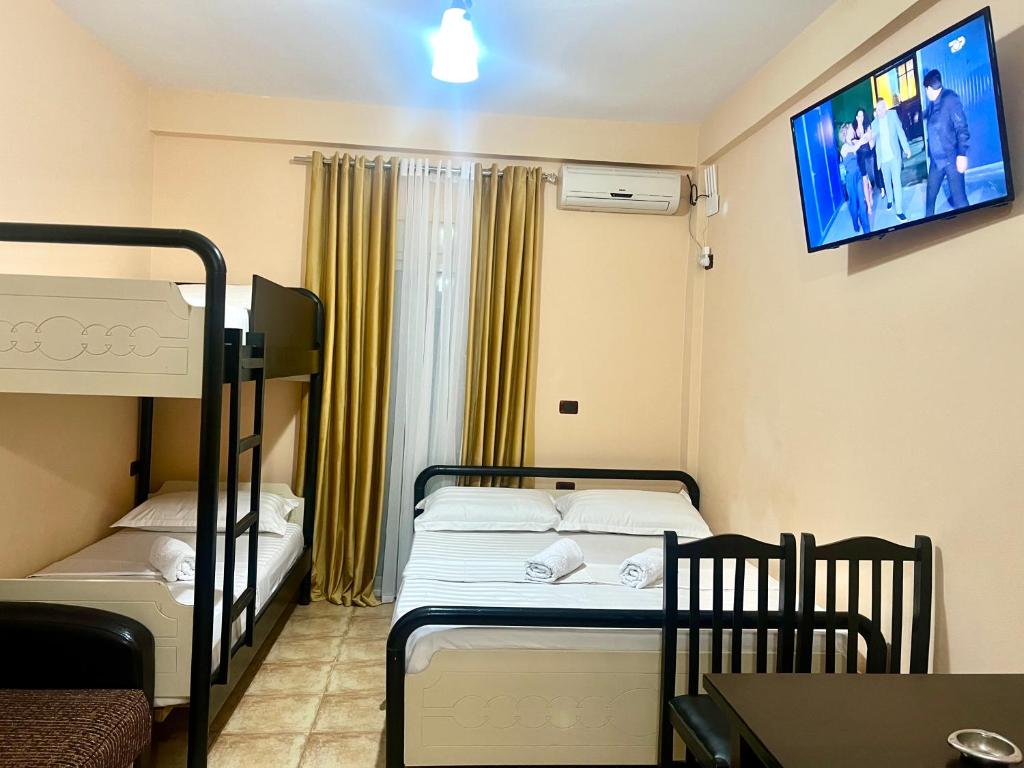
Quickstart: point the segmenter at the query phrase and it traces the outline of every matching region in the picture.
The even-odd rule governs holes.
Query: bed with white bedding
[[[645,589],[628,588],[619,581],[619,566],[626,558],[664,543],[658,532],[670,528],[685,538],[712,535],[697,510],[700,490],[691,476],[677,471],[442,466],[427,468],[416,481],[417,528],[396,603],[388,650],[387,765],[391,768],[404,765],[648,765],[656,763],[662,593],[660,581]],[[456,503],[446,516],[433,518],[426,485],[433,477],[581,478],[635,488],[637,482],[671,481],[684,487],[682,494],[660,494],[689,520],[643,515],[632,507],[610,515],[608,506],[592,508],[588,526],[558,498],[555,530],[544,530],[544,514],[522,501],[515,516],[502,511],[492,517],[504,522],[467,531],[466,521],[481,511],[471,503]],[[552,584],[526,581],[525,560],[561,538],[572,538],[582,549],[584,565]],[[756,610],[756,567],[746,563],[744,607]],[[754,670],[755,632],[743,633],[742,669]],[[711,632],[701,632],[700,669],[710,670]],[[702,574],[699,597],[702,608],[712,608],[712,579]],[[824,669],[824,643],[814,639],[812,670]],[[689,605],[688,572],[680,572],[680,605]],[[845,635],[836,634],[837,667],[842,668],[846,655]],[[777,609],[779,584],[769,577],[769,610]],[[768,668],[775,668],[776,634],[768,632]],[[677,690],[686,690],[686,658],[678,665]],[[734,585],[732,564],[724,563],[723,584]],[[680,632],[679,656],[688,654],[688,634]],[[530,520],[518,530],[508,530],[511,518]],[[727,587],[723,603],[731,606],[734,595]]]
[[[653,764],[655,760],[660,653],[660,629],[585,629],[538,627],[428,626],[413,631],[405,647],[405,764],[415,765]],[[453,606],[574,609],[661,610],[662,588],[631,589],[618,582],[618,565],[627,557],[662,542],[661,537],[614,534],[538,532],[417,532],[394,611],[395,621],[419,608]],[[584,551],[586,566],[555,584],[527,583],[523,576],[525,559],[560,537],[572,537]],[[756,568],[748,563],[744,601],[746,609],[756,610]],[[755,652],[753,632],[744,635],[743,669],[753,669]],[[710,670],[710,633],[703,633],[700,668]],[[711,609],[710,578],[701,578],[701,607]],[[778,583],[770,578],[769,610],[778,607]],[[824,668],[823,646],[814,645],[814,670]],[[682,573],[679,604],[688,605],[688,584]],[[677,690],[686,689],[686,662],[680,663]],[[845,657],[845,644],[840,636],[836,645],[840,666]],[[775,636],[769,635],[769,667],[774,664]],[[687,634],[680,633],[680,658],[688,652]],[[733,583],[728,562],[723,583]],[[727,588],[724,603],[730,605],[734,595]]]
[[[153,539],[167,535],[195,547],[196,534],[123,529],[23,579],[0,579],[0,600],[28,600],[89,606],[129,616],[141,622],[153,633],[155,641],[155,707],[188,702],[192,649],[192,612],[195,582],[166,582],[148,560]],[[293,498],[298,506],[291,513],[282,536],[260,532],[258,539],[256,603],[257,616],[274,597],[292,572],[304,551],[301,501],[284,484],[262,484],[263,491]],[[214,626],[220,627],[222,599],[224,534],[217,535],[217,557]],[[233,582],[236,597],[246,589],[248,574],[248,559],[241,555],[236,561]],[[232,626],[232,641],[238,640],[245,628],[245,613]],[[220,659],[220,633],[214,632],[212,651],[215,669]],[[195,486],[191,483],[166,483],[161,490],[167,492]]]
[[[0,275],[0,391],[90,395],[116,395],[195,398],[201,396],[202,351],[204,342],[205,285],[181,285],[168,281],[28,275]],[[252,285],[226,286],[225,327],[249,331],[252,305]]]

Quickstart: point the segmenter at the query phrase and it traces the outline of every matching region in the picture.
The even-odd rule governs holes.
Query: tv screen
[[[987,7],[791,118],[807,242],[810,252],[880,235],[915,224],[1013,200],[1013,189],[990,14]]]

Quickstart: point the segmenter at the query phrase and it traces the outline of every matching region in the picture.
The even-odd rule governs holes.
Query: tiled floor
[[[210,768],[375,768],[383,765],[384,647],[393,606],[385,605],[375,608],[346,608],[323,602],[297,607],[220,731],[212,747],[209,760]],[[184,732],[187,720],[182,709],[157,728],[155,743],[156,765],[162,768],[184,766]]]

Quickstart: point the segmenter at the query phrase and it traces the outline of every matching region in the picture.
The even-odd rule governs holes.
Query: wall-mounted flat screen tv
[[[1014,196],[990,11],[987,7],[791,118],[807,244],[811,252],[885,234],[906,227],[1013,200]]]

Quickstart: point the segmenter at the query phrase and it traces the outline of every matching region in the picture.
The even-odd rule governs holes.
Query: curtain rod
[[[297,155],[292,158],[292,163],[305,164],[312,164],[312,155]],[[558,174],[550,172],[545,172],[541,174],[543,180],[555,184],[558,180]],[[435,165],[429,163],[427,167],[428,172],[436,172],[439,168]],[[365,167],[371,169],[375,167],[375,161],[369,160],[365,162]],[[487,176],[491,176],[491,171],[487,169],[483,169],[482,175]],[[324,156],[324,164],[329,166],[331,159]],[[386,161],[384,167],[389,170],[392,166],[392,163]],[[503,171],[498,170],[498,177],[503,176]],[[355,160],[350,158],[350,164],[354,166]]]

